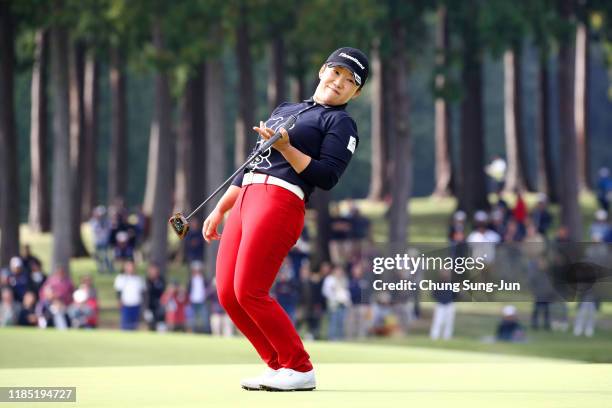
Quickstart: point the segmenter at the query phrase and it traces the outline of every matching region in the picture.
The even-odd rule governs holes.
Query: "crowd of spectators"
[[[74,287],[73,282],[62,267],[57,267],[49,277],[43,270],[41,261],[30,252],[30,248],[26,244],[22,255],[12,257],[9,263],[9,267],[0,271],[0,289],[1,293],[0,314],[0,326],[19,325],[17,326],[52,327],[62,329],[71,327],[76,328],[97,328],[99,311],[96,291],[91,276],[87,275],[81,278],[78,287]]]
[[[408,333],[413,322],[421,318],[419,294],[378,292],[372,290],[371,257],[376,251],[370,237],[369,219],[361,215],[355,203],[349,202],[345,207],[336,209],[331,220],[330,262],[312,265],[310,235],[307,227],[283,264],[271,292],[306,339],[340,340]],[[131,214],[119,203],[108,210],[99,206],[94,210],[90,223],[95,250],[94,256],[99,276],[112,275],[119,313],[119,327],[124,330],[136,330],[143,326],[152,331],[185,331],[226,336],[233,336],[237,331],[217,299],[214,277],[204,268],[204,242],[197,221],[193,221],[189,234],[185,237],[182,258],[189,271],[184,283],[174,279],[167,280],[154,262],[145,264],[138,252],[146,232],[146,221],[138,211]],[[542,275],[542,248],[551,243],[568,242],[568,229],[561,225],[553,232],[554,218],[545,195],[539,194],[531,210],[518,189],[510,205],[499,189],[495,204],[487,211],[476,211],[470,219],[464,211],[456,211],[450,219],[448,233],[451,254],[458,256],[468,249],[474,257],[486,254],[486,264],[494,265],[501,244],[515,244],[527,262],[526,266],[533,288],[534,299],[530,325],[531,329],[567,330],[569,326],[567,305],[563,302],[552,302],[538,292]],[[25,245],[22,255],[14,257],[0,275],[1,300],[0,307],[0,325],[15,325],[64,328],[98,328],[99,308],[97,293],[90,275],[82,276],[76,288],[63,268],[57,267],[49,277],[44,272],[40,261]],[[429,334],[432,339],[452,339],[454,332],[457,294],[450,290],[434,290],[431,294],[434,305]],[[589,230],[592,242],[612,242],[612,232],[607,211],[612,188],[609,173],[602,169],[598,186],[599,207]],[[599,300],[587,292],[579,299],[573,334],[590,336],[594,334]],[[520,323],[514,306],[506,304],[494,336],[501,341],[524,341],[526,330]],[[452,280],[452,271],[440,270],[439,281]],[[146,268],[144,277],[138,272]]]

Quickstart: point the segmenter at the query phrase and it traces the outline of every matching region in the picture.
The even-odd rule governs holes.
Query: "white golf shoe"
[[[270,379],[274,377],[280,373],[281,369],[275,370],[269,367],[266,367],[266,370],[260,375],[256,377],[248,378],[241,380],[241,388],[251,391],[260,390],[261,388],[261,383],[265,380]]]
[[[261,389],[268,391],[310,391],[316,389],[316,383],[314,369],[307,372],[301,372],[286,368],[281,368],[278,373],[278,374],[261,382]]]

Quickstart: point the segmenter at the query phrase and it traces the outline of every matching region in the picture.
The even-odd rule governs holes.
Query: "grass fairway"
[[[0,338],[3,346],[0,352],[0,386],[77,386],[77,403],[52,404],[55,406],[102,407],[370,407],[378,406],[411,407],[478,407],[482,406],[509,407],[543,406],[558,407],[597,407],[612,406],[612,364],[585,364],[572,361],[396,346],[317,342],[306,344],[317,369],[318,388],[315,392],[291,393],[248,392],[240,389],[238,383],[241,377],[258,373],[263,367],[249,344],[244,339],[223,339],[204,336],[103,331],[72,331],[66,332],[19,329],[1,329]]]

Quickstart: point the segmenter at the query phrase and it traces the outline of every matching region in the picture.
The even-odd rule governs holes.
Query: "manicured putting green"
[[[77,403],[54,403],[53,406],[88,407],[314,407],[486,407],[599,407],[612,406],[612,364],[585,364],[567,361],[388,346],[318,342],[306,344],[316,365],[318,388],[313,392],[287,393],[249,392],[239,388],[239,378],[259,373],[263,367],[254,357],[250,346],[244,339],[225,339],[188,335],[112,332],[66,332],[13,329],[1,329],[0,334],[0,386],[77,386]]]

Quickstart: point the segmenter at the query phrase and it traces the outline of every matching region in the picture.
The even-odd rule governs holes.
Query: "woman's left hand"
[[[275,149],[281,152],[290,146],[291,146],[288,133],[284,128],[280,128],[281,137],[272,145]],[[276,132],[271,128],[267,128],[264,122],[260,121],[260,127],[252,127],[259,135],[266,140],[270,139]]]

